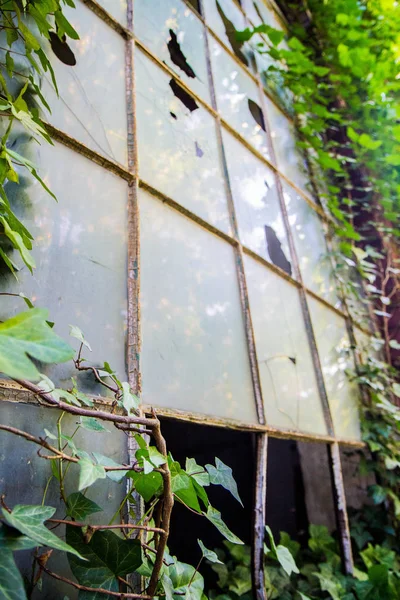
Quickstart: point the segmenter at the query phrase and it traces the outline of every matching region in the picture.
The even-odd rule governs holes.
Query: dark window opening
[[[184,467],[186,457],[195,459],[199,465],[214,464],[216,456],[232,469],[244,507],[226,490],[220,486],[212,485],[206,488],[211,504],[221,512],[222,518],[227,525],[245,544],[250,545],[252,538],[252,520],[254,500],[255,462],[255,435],[215,427],[203,426],[168,420],[162,420],[162,431],[167,441],[167,446],[173,457]],[[193,565],[197,564],[201,555],[197,539],[201,539],[208,549],[223,548],[224,538],[206,518],[195,515],[177,501],[172,516],[169,543],[170,552],[180,560]],[[205,579],[206,587],[216,588],[217,575],[206,565],[202,565],[201,572]]]
[[[194,99],[183,87],[179,85],[175,79],[171,79],[169,83],[170,87],[175,95],[184,105],[187,108],[192,112],[200,107],[198,105]]]
[[[325,444],[297,442],[292,440],[282,440],[269,438],[268,449],[266,520],[274,535],[278,540],[280,531],[284,531],[305,547],[308,541],[308,529],[310,524],[326,526],[331,533],[336,529],[333,493],[327,448]]]
[[[183,71],[187,76],[195,79],[196,75],[192,68],[187,61],[186,57],[183,52],[177,39],[177,36],[171,28],[169,31],[170,39],[167,44],[168,50],[170,55],[171,61]]]

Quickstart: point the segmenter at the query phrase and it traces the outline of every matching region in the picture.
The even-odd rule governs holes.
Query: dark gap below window
[[[331,533],[335,528],[335,514],[332,488],[327,449],[326,445],[317,443],[307,443],[269,438],[268,449],[266,520],[277,540],[281,531],[285,531],[295,540],[306,546],[308,541],[308,528],[310,524],[325,525]]]
[[[255,436],[252,434],[228,430],[217,427],[202,426],[169,420],[162,420],[162,431],[167,443],[168,450],[184,469],[186,458],[194,458],[199,465],[214,464],[216,456],[232,469],[244,507],[239,504],[228,491],[220,486],[211,485],[206,490],[211,504],[221,512],[222,518],[230,529],[247,544],[251,545],[254,495],[255,465]],[[172,516],[169,543],[169,549],[172,555],[176,555],[181,560],[195,566],[202,555],[196,539],[201,539],[208,549],[223,548],[224,538],[206,518],[195,515],[176,500]],[[205,579],[206,587],[216,588],[216,574],[205,563],[200,570]]]

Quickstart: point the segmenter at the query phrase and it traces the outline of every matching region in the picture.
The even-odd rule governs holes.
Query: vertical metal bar
[[[255,493],[255,502],[253,512],[253,535],[254,535],[252,547],[252,573],[253,587],[255,600],[267,600],[265,585],[264,566],[264,537],[266,518],[267,467],[267,460],[268,438],[267,434],[258,434],[256,438],[256,470]]]
[[[290,225],[281,182],[279,175],[275,172],[276,182],[279,200],[296,277],[301,285],[299,290],[301,306],[318,387],[328,434],[335,436],[333,421],[331,413],[314,332],[307,300],[307,294],[302,277],[298,258]],[[344,569],[347,573],[351,573],[353,569],[353,561],[351,549],[350,534],[343,483],[341,463],[338,443],[335,442],[329,450],[329,460],[338,530]],[[267,132],[271,160],[277,166],[276,157],[270,132],[269,122],[265,102],[264,91],[259,72],[257,78],[260,104]]]
[[[227,197],[232,229],[237,243],[235,250],[236,258],[236,265],[245,331],[249,355],[250,366],[258,419],[261,424],[265,424],[264,404],[262,394],[254,334],[250,312],[248,291],[244,269],[243,252],[239,234],[233,197],[222,136],[222,125],[219,116],[216,116],[219,149],[224,172]],[[265,523],[267,461],[267,448],[268,438],[266,434],[258,434],[257,440],[256,483],[255,489],[254,520],[254,525],[252,545],[252,574],[253,586],[256,600],[267,600],[264,577],[264,565],[263,554]],[[213,108],[218,112],[212,69],[210,49],[207,27],[205,25],[204,32],[206,43],[206,54]],[[203,0],[199,0],[202,15],[205,15]]]
[[[137,197],[138,183],[137,170],[138,160],[136,126],[136,101],[134,71],[134,51],[135,43],[133,39],[128,39],[126,43],[126,84],[128,152],[128,169],[135,177],[133,181],[129,183],[128,194],[128,310],[127,358],[128,381],[135,394],[140,394],[141,389],[140,370],[140,304],[139,300],[140,286],[140,237],[138,203]],[[133,7],[132,0],[127,1],[128,28],[133,32]]]
[[[337,527],[340,534],[342,560],[346,574],[352,574],[354,569],[350,532],[347,512],[346,507],[345,493],[343,479],[340,455],[339,444],[336,442],[328,445],[328,452],[331,475],[333,486],[336,514]]]
[[[217,129],[216,127],[219,151],[224,173],[225,185],[228,203],[228,207],[233,235],[237,242],[235,249],[236,266],[245,332],[249,355],[250,368],[258,418],[259,423],[265,424],[264,405],[262,395],[254,333],[250,311],[248,291],[244,267],[243,251],[238,229],[237,221],[231,185],[223,143],[222,132],[222,125],[219,115],[216,118]],[[209,83],[212,101],[212,107],[218,112],[213,78],[210,49],[207,29],[205,25],[203,29],[205,38],[207,66],[208,66]],[[203,15],[204,9],[203,0],[200,0],[200,8]]]

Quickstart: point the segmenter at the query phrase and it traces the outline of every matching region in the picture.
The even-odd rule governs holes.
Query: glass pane
[[[214,80],[218,110],[220,114],[232,127],[252,144],[257,149],[269,159],[269,152],[267,140],[266,127],[260,103],[257,85],[246,73],[229,55],[217,41],[211,41],[211,49]]]
[[[124,26],[128,25],[127,24],[127,0],[97,0],[100,5],[112,16]]]
[[[296,147],[296,137],[293,125],[289,120],[272,102],[266,95],[265,98],[268,121],[276,157],[277,166],[285,176],[301,189],[306,191],[308,195],[312,194],[307,174],[307,168],[304,160],[300,152]]]
[[[45,117],[50,123],[106,157],[125,165],[127,164],[127,130],[125,76],[125,40],[82,3],[77,3],[77,9],[65,8],[66,15],[79,34],[81,39],[77,41],[68,39],[68,43],[75,57],[76,66],[68,66],[56,57],[49,47],[48,54],[54,57],[52,61],[59,90],[59,99],[51,85],[51,80],[48,74],[43,78],[43,93],[52,109],[52,114],[45,113]]]
[[[59,144],[51,148],[47,143],[40,146],[31,142],[24,146],[16,139],[14,149],[34,161],[41,175],[58,199],[58,204],[45,192],[38,182],[23,177],[21,186],[7,183],[7,193],[17,214],[35,237],[33,254],[38,265],[32,276],[23,265],[18,274],[19,282],[5,270],[0,271],[0,289],[15,293],[23,292],[39,307],[49,307],[51,320],[55,322],[55,330],[65,338],[69,338],[69,324],[76,325],[82,329],[94,350],[86,358],[101,365],[105,359],[124,377],[125,367],[124,349],[126,310],[126,225],[127,183],[90,161]],[[3,296],[0,306],[0,320],[4,319],[26,307]],[[66,385],[74,369],[67,363],[58,367],[48,375]],[[18,265],[22,263],[14,251],[12,257]],[[78,341],[70,339],[72,345],[78,347]],[[63,165],[68,167],[69,178]]]
[[[142,363],[143,377],[143,399],[144,403],[252,422],[257,422],[235,267],[235,259],[232,247],[141,190],[140,195],[141,230],[141,300],[143,339]]]
[[[350,381],[345,372],[347,369],[354,370],[354,362],[351,353],[349,340],[344,319],[339,315],[325,306],[320,302],[309,296],[308,301],[326,388],[336,435],[341,438],[360,439],[360,433],[358,407],[359,397],[358,386]]]
[[[203,5],[204,5],[206,20],[208,24],[218,36],[245,66],[250,66],[251,62],[249,56],[248,45],[238,41],[236,37],[236,31],[245,29],[246,25],[245,18],[241,11],[233,0],[204,0]]]
[[[141,53],[137,52],[135,64],[137,80],[137,98],[139,165],[141,177],[157,189],[225,232],[230,233],[230,225],[224,181],[217,141],[215,120],[206,110],[202,108],[172,79]]]
[[[267,423],[276,427],[320,434],[327,433],[306,332],[297,289],[292,285],[253,259],[245,256],[245,268],[249,293],[250,307],[252,316]]]
[[[37,456],[36,449],[32,444],[10,433],[0,431],[0,477],[2,493],[6,495],[7,506],[13,507],[18,504],[41,504],[45,487],[51,475],[50,461]],[[37,437],[45,437],[44,428],[57,435],[56,421],[60,414],[58,411],[19,403],[15,404],[0,400],[0,413],[1,423],[19,428]],[[107,455],[119,464],[126,464],[128,459],[126,437],[112,426],[106,425],[110,432],[104,433],[85,431],[79,431],[74,438],[77,447],[89,452],[96,452]],[[87,492],[87,496],[105,510],[90,516],[91,524],[107,524],[118,508],[126,493],[124,482],[117,484],[107,477],[94,483]],[[77,598],[70,587],[50,577],[43,577],[43,591],[37,596],[50,599]],[[57,480],[53,477],[49,483],[45,504],[57,508],[55,518],[65,519],[65,506],[60,503],[60,492]],[[50,561],[50,569],[74,581],[65,553],[54,551]],[[31,581],[33,551],[15,553],[15,557],[24,576]],[[65,481],[67,494],[77,490],[79,467],[72,463]],[[76,427],[77,418],[69,415],[64,415],[62,424],[65,435],[72,435]],[[65,530],[62,525],[53,532],[65,539]]]
[[[137,36],[160,60],[166,64],[190,87],[210,104],[211,100],[208,83],[208,72],[205,52],[206,48],[203,25],[195,15],[182,0],[135,0],[134,8],[135,24],[135,32]]]
[[[306,286],[338,308],[340,303],[337,297],[332,265],[329,255],[321,220],[317,212],[292,188],[283,182],[284,196],[297,254],[303,279]]]
[[[284,28],[272,7],[268,6],[263,0],[242,0],[242,5],[245,12],[248,17],[254,25],[267,24],[274,28],[279,30],[283,30]]]
[[[235,138],[224,130],[223,137],[229,175],[235,206],[241,240],[244,245],[282,269],[290,275],[292,274],[292,267],[290,261],[290,254],[280,209],[275,176],[272,170],[260,161]]]

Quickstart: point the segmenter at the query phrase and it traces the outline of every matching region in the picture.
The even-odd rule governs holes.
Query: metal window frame
[[[267,491],[266,486],[268,437],[320,443],[327,446],[338,529],[340,538],[344,569],[348,573],[354,571],[340,455],[340,446],[363,448],[364,444],[356,440],[341,439],[335,434],[306,296],[313,297],[344,318],[352,345],[354,341],[354,328],[366,333],[371,333],[354,321],[348,311],[345,298],[341,297],[344,309],[338,309],[307,287],[302,280],[299,264],[283,196],[282,181],[287,182],[309,205],[329,228],[330,218],[314,200],[281,172],[276,162],[265,105],[266,94],[276,106],[275,101],[263,86],[259,75],[250,71],[212,30],[205,20],[187,0],[181,0],[203,25],[212,105],[208,104],[178,77],[176,73],[158,59],[134,34],[133,0],[127,0],[127,25],[122,25],[95,0],[80,0],[126,41],[125,60],[128,163],[126,167],[103,156],[54,126],[46,125],[52,138],[128,182],[128,269],[127,273],[128,300],[127,367],[129,385],[137,395],[141,394],[140,352],[141,348],[140,305],[140,239],[139,210],[137,194],[140,186],[174,209],[227,242],[233,247],[236,256],[237,274],[258,419],[258,423],[246,423],[166,408],[157,409],[158,414],[164,418],[254,433],[257,437],[254,519],[253,562],[253,582],[257,600],[266,600],[263,567],[263,549]],[[136,47],[172,77],[214,117],[217,125],[217,138],[225,181],[230,218],[233,232],[232,236],[221,231],[162,193],[140,178],[136,130],[136,121],[134,57]],[[250,256],[298,288],[305,325],[327,427],[328,435],[315,435],[268,426],[265,414],[243,261],[244,254]],[[240,240],[222,136],[223,129],[227,130],[275,174],[279,200],[295,274],[293,278],[243,245]],[[212,71],[209,41],[211,35],[257,85],[260,104],[266,125],[271,161],[267,159],[225,121],[218,112]],[[0,401],[37,403],[37,398],[9,380],[0,380]],[[108,404],[107,399],[96,398],[96,404]],[[143,414],[149,413],[150,407],[142,404]],[[135,451],[131,439],[128,443],[130,453]],[[198,0],[203,15],[204,0]],[[249,22],[242,8],[233,0],[245,17]],[[355,351],[356,367],[359,362]],[[275,10],[280,21],[282,16]]]

